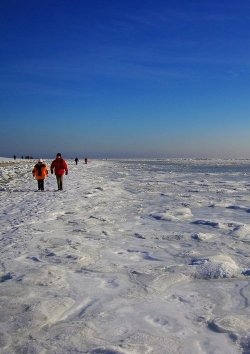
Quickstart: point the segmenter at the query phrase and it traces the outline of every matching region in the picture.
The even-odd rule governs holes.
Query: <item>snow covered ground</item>
[[[38,353],[59,354],[80,353],[103,354],[228,353],[250,353],[250,316],[249,312],[250,290],[250,161],[196,160],[115,160],[111,161],[95,160],[86,165],[81,160],[77,166],[69,160],[69,175],[64,177],[64,192],[57,191],[55,176],[51,175],[45,180],[45,192],[37,191],[37,183],[32,177],[31,171],[36,161],[22,160],[12,160],[1,158],[0,163],[0,223],[1,227],[0,296],[0,353],[34,354]]]

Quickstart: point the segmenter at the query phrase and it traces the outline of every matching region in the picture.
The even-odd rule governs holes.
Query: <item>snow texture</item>
[[[250,322],[249,318],[250,278],[249,248],[250,244],[250,161],[246,160],[112,160],[92,160],[86,165],[80,160],[77,166],[69,160],[69,175],[64,177],[64,191],[57,191],[55,175],[50,175],[45,181],[45,192],[37,191],[37,182],[33,180],[31,172],[36,161],[0,158],[0,223],[1,227],[0,296],[0,353],[7,354],[55,354],[84,353],[99,354],[232,353],[250,353]]]

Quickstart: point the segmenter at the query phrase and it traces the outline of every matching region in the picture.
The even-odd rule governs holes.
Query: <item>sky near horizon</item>
[[[190,0],[139,0],[59,0],[45,0],[41,1],[27,0],[2,0],[0,4],[1,47],[0,62],[0,114],[1,118],[0,147],[0,156],[29,155],[40,157],[53,157],[59,151],[66,157],[87,156],[94,158],[131,157],[220,157],[233,158],[250,156],[250,1]]]

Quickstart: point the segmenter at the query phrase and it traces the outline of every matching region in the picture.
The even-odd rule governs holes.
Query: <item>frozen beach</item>
[[[147,354],[250,353],[250,166],[250,160],[128,160],[92,160],[86,166],[81,159],[77,166],[69,159],[69,175],[64,177],[64,191],[57,191],[55,175],[50,175],[45,181],[45,192],[37,191],[37,183],[32,177],[32,170],[36,161],[1,159],[0,163],[0,229],[1,233],[0,290],[0,354]]]

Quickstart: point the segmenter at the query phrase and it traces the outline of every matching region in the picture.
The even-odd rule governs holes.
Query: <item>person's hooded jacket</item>
[[[48,170],[46,164],[42,162],[44,161],[39,161],[34,167],[32,172],[33,176],[36,180],[44,180],[48,175]]]
[[[52,163],[50,167],[51,173],[55,172],[55,175],[60,175],[58,176],[65,174],[63,173],[68,174],[68,168],[67,164],[64,159],[60,156],[57,156],[55,160]]]

